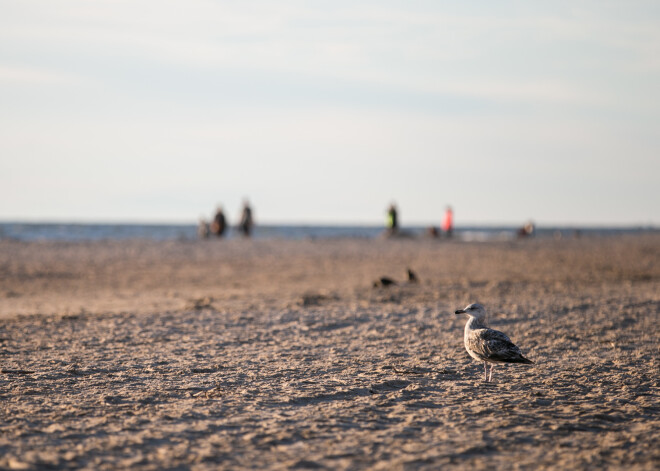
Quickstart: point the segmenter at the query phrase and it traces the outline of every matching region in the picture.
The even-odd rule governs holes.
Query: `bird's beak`
[[[458,309],[460,310],[456,310],[455,313],[455,314],[459,315],[457,314],[461,314],[466,313],[466,311],[462,309]]]

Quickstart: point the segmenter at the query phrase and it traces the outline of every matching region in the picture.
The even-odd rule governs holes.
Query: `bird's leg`
[[[487,362],[484,362],[484,371],[485,375],[484,380],[486,382],[488,382],[488,369]]]
[[[492,382],[492,376],[494,365],[493,363],[490,368],[489,378],[488,381],[491,382]]]

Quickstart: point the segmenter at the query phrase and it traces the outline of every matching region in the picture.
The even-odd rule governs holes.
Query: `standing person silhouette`
[[[244,237],[250,237],[252,229],[254,224],[253,220],[252,211],[248,201],[246,199],[243,204],[243,208],[241,217],[238,228]]]
[[[453,233],[453,211],[451,207],[452,206],[447,206],[443,225],[443,229],[447,236],[448,237],[452,237]]]
[[[398,231],[398,213],[396,207],[393,202],[388,208],[387,219],[387,229],[389,234],[392,235],[396,234]]]
[[[226,230],[226,219],[222,207],[218,206],[214,219],[211,226],[211,232],[218,237],[223,237]]]

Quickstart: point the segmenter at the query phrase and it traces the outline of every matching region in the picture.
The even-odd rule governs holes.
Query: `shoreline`
[[[138,239],[157,241],[198,240],[198,227],[193,224],[98,223],[24,223],[0,222],[0,240],[27,241],[66,241],[75,242],[120,240],[129,242]],[[360,225],[285,224],[281,225],[257,225],[252,238],[259,240],[322,240],[363,238],[368,239],[387,237],[387,230],[379,224],[369,225]],[[659,234],[660,229],[647,224],[634,225],[542,225],[536,227],[535,237],[539,238],[608,237],[625,235]],[[511,240],[518,238],[520,225],[492,225],[461,225],[454,229],[453,239],[470,241]],[[399,237],[403,238],[430,239],[434,237],[429,232],[432,228],[436,230],[440,240],[450,240],[435,224],[417,225],[402,226]],[[230,229],[223,240],[233,240],[242,238],[234,228]]]

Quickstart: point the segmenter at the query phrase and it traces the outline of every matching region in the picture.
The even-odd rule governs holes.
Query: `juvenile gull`
[[[469,305],[464,309],[457,310],[454,314],[467,314],[469,318],[465,326],[464,335],[464,344],[467,351],[472,358],[484,362],[485,381],[491,381],[494,363],[520,363],[529,364],[533,362],[523,356],[519,348],[502,332],[487,327],[487,312],[481,304],[475,303]],[[489,374],[488,369],[489,363],[491,364]]]

